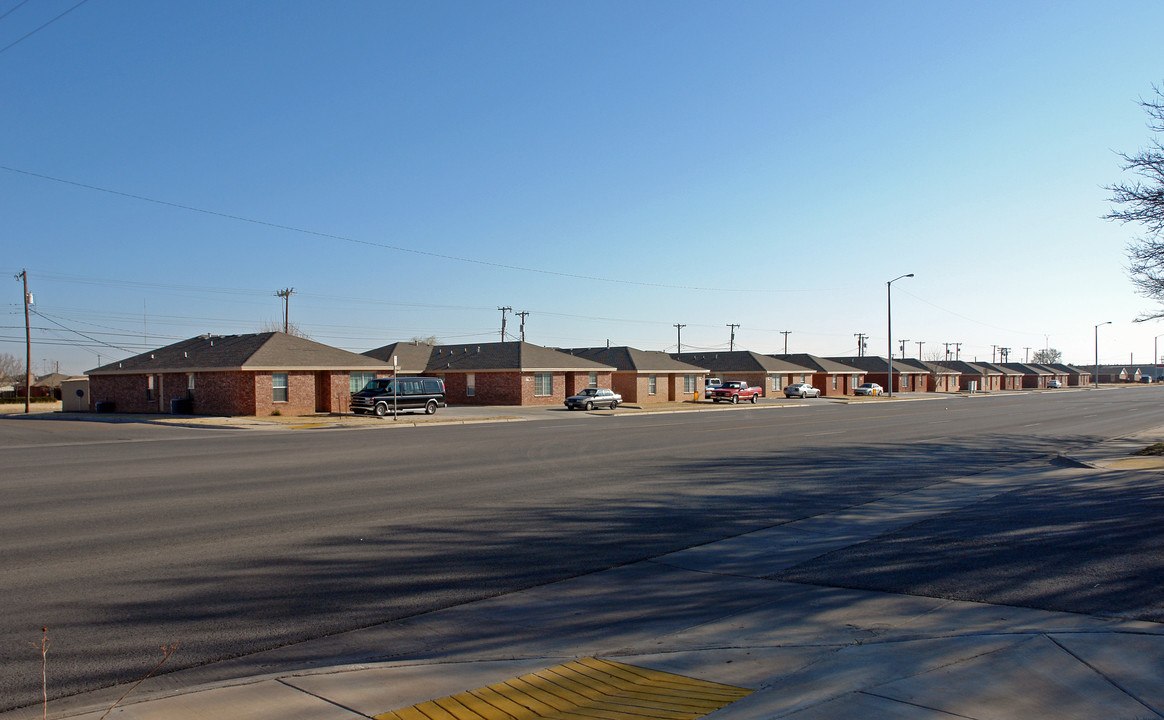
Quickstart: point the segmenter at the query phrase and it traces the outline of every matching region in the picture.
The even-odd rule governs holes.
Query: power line
[[[0,54],[3,53],[59,20],[87,2],[89,0],[81,0],[77,4],[48,21],[6,46],[0,49]]]
[[[0,16],[0,20],[2,20],[14,12],[21,7],[29,2],[29,0],[23,0]]]
[[[672,289],[724,292],[778,293],[791,291],[731,287],[725,288],[678,285],[583,275],[514,265],[410,248],[386,243],[364,240],[230,214],[110,189],[0,165],[0,169],[19,174],[159,205],[251,224],[328,239],[336,240],[441,259],[517,271],[616,284]]]

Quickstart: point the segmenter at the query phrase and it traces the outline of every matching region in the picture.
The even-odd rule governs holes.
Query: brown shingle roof
[[[609,347],[560,349],[565,353],[611,366],[622,372],[653,373],[673,373],[704,374],[708,372],[706,369],[680,361],[665,353],[658,351],[646,351],[626,346]]]
[[[721,351],[715,352],[680,353],[671,355],[673,358],[719,374],[730,373],[813,373],[812,369],[784,360],[750,351]]]
[[[613,371],[614,367],[584,358],[573,356],[563,352],[523,342],[508,341],[488,343],[466,343],[451,345],[439,345],[433,348],[427,368],[429,373],[454,372],[523,371]]]
[[[288,370],[384,370],[385,363],[366,356],[336,348],[304,338],[279,332],[223,336],[203,335],[87,371],[86,375],[109,375],[166,372],[182,372]]]

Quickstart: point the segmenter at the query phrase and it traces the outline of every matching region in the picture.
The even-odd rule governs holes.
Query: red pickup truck
[[[727,381],[712,391],[711,397],[714,402],[728,401],[734,404],[744,400],[748,400],[753,403],[757,402],[758,398],[762,396],[762,387],[749,387],[745,381]]]

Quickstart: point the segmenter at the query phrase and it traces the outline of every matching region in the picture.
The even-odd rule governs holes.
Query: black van
[[[361,390],[351,396],[350,410],[357,414],[374,413],[381,417],[393,413],[394,407],[399,410],[423,408],[426,414],[434,414],[438,407],[446,407],[444,383],[442,379],[429,377],[398,377],[373,379]]]

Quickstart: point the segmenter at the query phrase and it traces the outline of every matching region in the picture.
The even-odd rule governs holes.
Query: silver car
[[[597,407],[607,407],[613,411],[622,400],[622,396],[609,389],[601,388],[588,388],[583,390],[579,394],[566,398],[564,403],[567,409],[581,408],[585,410],[591,410]]]
[[[807,383],[797,383],[785,387],[783,391],[786,398],[797,397],[805,398],[812,397],[820,397],[820,390]]]
[[[879,396],[884,393],[883,389],[878,383],[864,383],[854,389],[854,394],[860,396]]]

